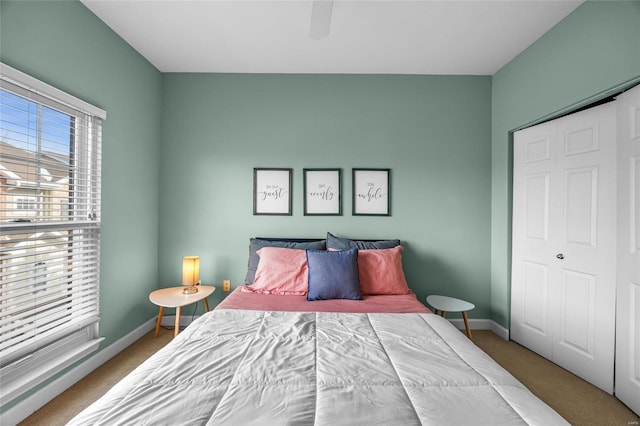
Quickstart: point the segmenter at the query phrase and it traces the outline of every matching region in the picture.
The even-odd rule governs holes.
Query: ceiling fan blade
[[[309,36],[314,39],[319,40],[327,37],[329,34],[334,0],[313,0],[312,5]]]

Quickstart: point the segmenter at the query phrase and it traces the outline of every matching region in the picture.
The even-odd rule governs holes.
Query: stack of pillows
[[[394,295],[411,293],[406,281],[402,266],[401,253],[403,249],[399,240],[364,241],[339,238],[328,232],[326,240],[297,240],[293,241],[256,238],[250,239],[250,253],[248,269],[243,290],[255,293],[283,295],[306,295],[308,301],[318,300],[339,299],[361,300],[363,295]]]

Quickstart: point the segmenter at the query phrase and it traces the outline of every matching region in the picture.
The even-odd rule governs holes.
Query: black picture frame
[[[253,215],[292,215],[292,168],[253,168]]]
[[[305,216],[338,216],[342,215],[342,198],[341,194],[342,182],[342,171],[338,168],[304,168],[303,173],[304,202],[303,211]]]
[[[391,169],[381,168],[353,168],[352,171],[352,215],[357,216],[391,216]]]

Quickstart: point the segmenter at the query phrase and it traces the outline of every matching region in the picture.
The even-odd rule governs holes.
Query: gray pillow
[[[387,240],[354,240],[338,237],[330,233],[327,233],[326,245],[328,249],[345,250],[355,247],[359,249],[382,249],[393,248],[400,245],[401,241],[397,239]]]
[[[259,261],[259,255],[255,252],[264,247],[275,247],[306,250],[307,249],[326,250],[326,240],[314,240],[292,239],[277,239],[255,238],[251,238],[250,241],[248,265],[248,270],[245,279],[245,284],[249,285],[253,284]]]

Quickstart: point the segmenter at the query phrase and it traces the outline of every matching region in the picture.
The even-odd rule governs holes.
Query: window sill
[[[97,350],[100,343],[105,338],[98,338],[87,341],[87,336],[84,330],[45,348],[22,361],[3,367],[0,371],[2,382],[0,386],[0,406],[3,406],[17,398],[89,354]],[[77,343],[78,338],[83,338],[83,342]],[[69,350],[71,345],[76,346]]]

